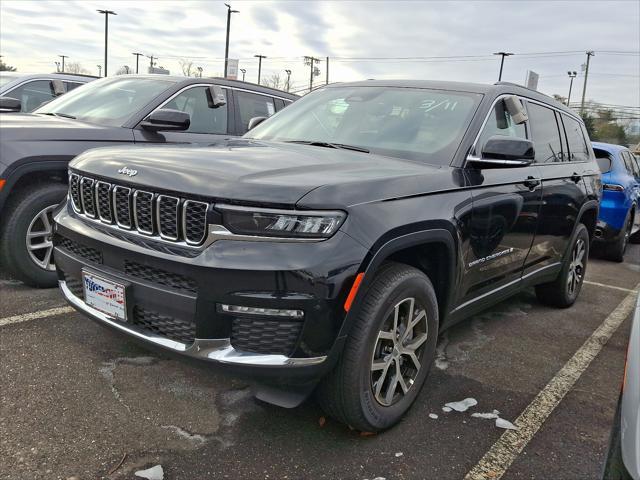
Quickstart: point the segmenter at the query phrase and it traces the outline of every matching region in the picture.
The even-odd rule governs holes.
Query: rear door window
[[[255,117],[268,117],[274,114],[276,110],[273,98],[268,96],[255,94],[242,91],[235,91],[236,95],[241,125],[241,132],[244,133],[248,130],[248,125],[250,120]]]
[[[582,132],[582,129],[579,122],[567,115],[562,114],[561,116],[566,134],[569,152],[569,161],[584,162],[588,161],[590,157],[586,141]]]
[[[535,163],[555,163],[563,161],[563,153],[562,144],[555,112],[551,109],[532,103],[528,103],[527,109],[529,118],[529,122],[532,134],[532,138],[535,148]]]
[[[189,113],[191,122],[189,128],[184,132],[200,134],[227,134],[228,110],[227,105],[216,108],[209,108],[208,93],[209,87],[205,86],[197,86],[185,90],[162,107],[163,108],[179,110],[184,112]],[[226,89],[222,89],[226,94]]]

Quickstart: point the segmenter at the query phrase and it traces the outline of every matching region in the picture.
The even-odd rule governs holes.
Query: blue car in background
[[[627,245],[630,241],[634,243],[640,242],[640,165],[637,159],[628,148],[622,146],[597,142],[593,142],[592,146],[602,173],[603,195],[600,206],[599,216],[595,234],[596,246],[601,248],[606,258],[616,261],[622,262]]]

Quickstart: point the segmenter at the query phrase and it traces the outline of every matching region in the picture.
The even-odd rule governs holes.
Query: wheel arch
[[[599,205],[597,201],[593,200],[585,203],[580,210],[576,224],[572,233],[572,236],[580,222],[585,225],[589,234],[590,242],[594,239],[595,230],[597,223],[598,217]]]

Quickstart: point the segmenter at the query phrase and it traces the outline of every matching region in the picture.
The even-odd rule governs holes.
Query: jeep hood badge
[[[129,169],[127,166],[123,167],[117,171],[120,174],[126,175],[130,177],[137,175],[138,171],[134,169]]]

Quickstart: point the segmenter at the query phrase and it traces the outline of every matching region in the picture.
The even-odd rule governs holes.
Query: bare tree
[[[17,70],[16,67],[11,66],[0,60],[0,71],[15,71]]]
[[[65,72],[67,73],[80,74],[86,74],[91,73],[86,69],[78,62],[70,62],[65,64]]]
[[[279,73],[275,73],[271,75],[272,76],[266,78],[262,81],[263,85],[276,89],[280,89],[283,85],[283,83]]]
[[[131,70],[129,66],[125,65],[121,67],[116,71],[116,75],[128,74],[131,73]]]
[[[195,74],[194,68],[193,61],[187,59],[181,58],[178,62],[182,70],[183,74],[184,75],[188,77],[192,76],[192,74]]]

